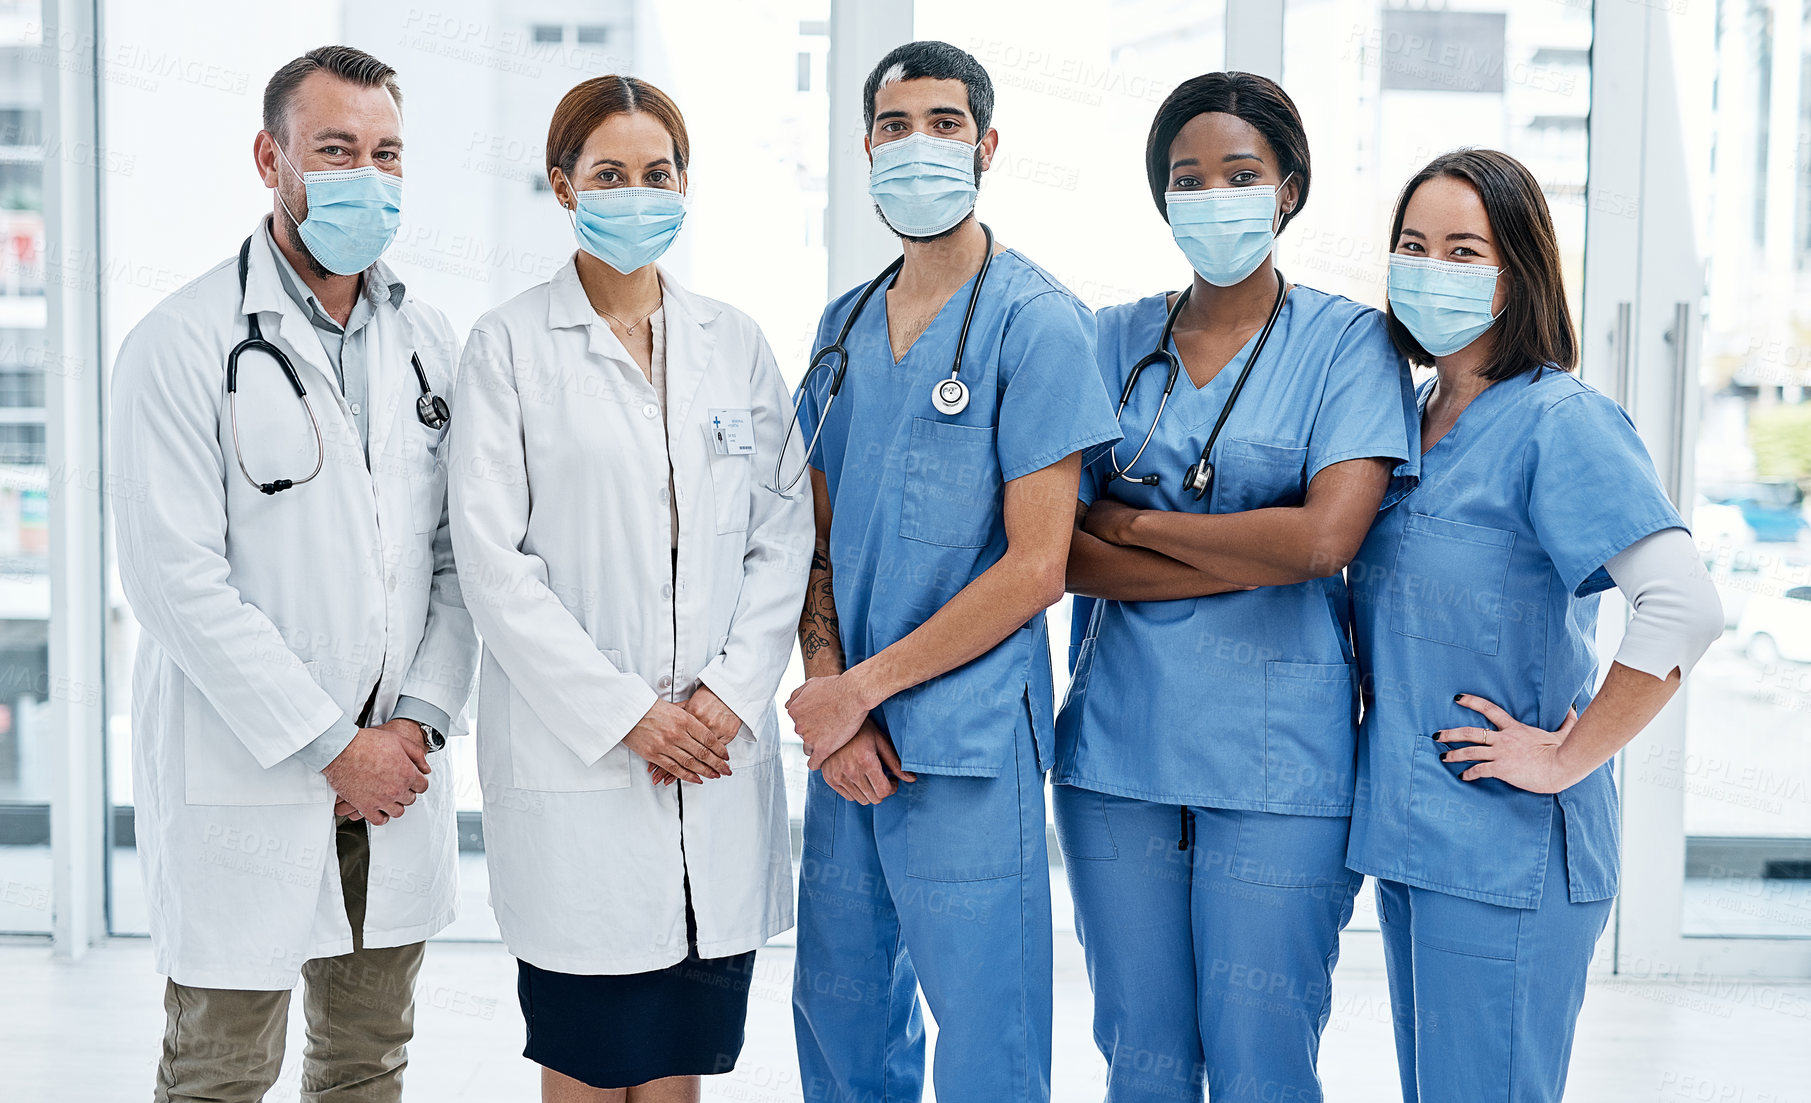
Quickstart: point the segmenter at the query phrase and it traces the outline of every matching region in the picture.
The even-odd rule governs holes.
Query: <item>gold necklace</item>
[[[613,314],[594,304],[594,308],[599,313],[618,325],[623,327],[628,335],[634,335],[638,325],[650,318],[652,314],[660,309],[661,300],[657,300],[653,308],[647,311],[632,324],[626,324],[619,318]]]

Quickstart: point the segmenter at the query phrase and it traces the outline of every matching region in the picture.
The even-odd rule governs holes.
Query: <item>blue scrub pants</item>
[[[1012,757],[995,779],[923,774],[878,805],[864,806],[841,798],[814,772],[809,779],[801,864],[794,999],[795,1025],[804,1099],[810,1103],[908,1103],[922,1098],[925,1040],[916,990],[921,987],[939,1029],[934,1062],[935,1094],[940,1103],[1046,1103],[1051,1092],[1052,938],[1043,781],[1027,717],[1018,724]]]
[[[1345,868],[1349,818],[1297,816],[1155,803],[1061,785],[1052,789],[1056,820],[1094,996],[1094,1036],[1109,1065],[1106,1099],[1110,1102],[1201,1100],[1205,1082],[1214,1099],[1315,1103],[1323,1098],[1316,1067],[1320,1036],[1329,1016],[1339,933],[1348,921],[1363,877]]]
[[[1509,908],[1386,880],[1377,881],[1377,901],[1386,960],[1403,1099],[1409,1103],[1555,1103],[1563,1096],[1577,1019],[1585,995],[1588,966],[1611,911],[1612,900],[1571,903],[1568,892],[1563,813],[1555,810],[1540,905],[1530,909]]]

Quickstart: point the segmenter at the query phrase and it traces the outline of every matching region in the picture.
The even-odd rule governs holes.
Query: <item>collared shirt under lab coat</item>
[[[352,413],[361,448],[368,447],[368,344],[366,331],[382,304],[400,307],[406,296],[406,286],[387,277],[387,270],[374,267],[365,274],[345,326],[329,315],[273,240],[268,242],[276,273],[287,294],[302,308],[334,368],[339,388]],[[313,769],[325,770],[358,734],[358,717],[348,714],[338,719],[329,729],[296,753]],[[451,730],[452,718],[432,704],[407,696],[399,698],[390,719],[411,719],[445,733]]]
[[[294,754],[344,714],[386,718],[405,693],[458,716],[469,690],[477,648],[452,565],[438,433],[416,420],[413,350],[437,392],[451,400],[457,346],[443,315],[413,299],[382,306],[368,330],[370,378],[369,467],[347,402],[304,313],[280,283],[261,223],[242,294],[233,256],[156,307],[123,342],[112,380],[111,457],[121,479],[114,498],[121,583],[143,630],[134,676],[134,792],[137,832],[158,969],[190,986],[272,990],[293,988],[303,961],[352,949],[334,844],[333,792],[326,779]],[[456,842],[450,762],[438,755],[429,789],[402,818],[373,830],[364,945],[381,948],[421,941],[450,922],[456,903]],[[319,477],[276,495],[264,495],[238,471],[224,364],[256,313],[265,338],[284,350],[304,383],[325,440],[326,460]],[[240,359],[237,437],[255,478],[303,477],[316,461],[308,414],[272,358],[254,351]]]
[[[448,445],[454,536],[465,594],[484,642],[477,734],[491,900],[509,952],[539,967],[568,973],[623,974],[669,967],[687,956],[684,886],[688,873],[700,955],[717,958],[752,950],[793,923],[790,846],[774,693],[788,661],[804,593],[814,532],[810,494],[784,499],[764,487],[791,408],[771,352],[753,320],[724,304],[689,293],[664,274],[667,418],[651,383],[589,303],[571,260],[553,278],[481,317],[469,338],[461,366],[461,412]],[[728,750],[733,776],[658,788],[623,738],[657,700],[684,701],[702,682],[746,722]],[[752,413],[753,454],[718,454],[709,431],[714,415],[737,410]],[[669,484],[679,512],[677,570],[670,538]]]

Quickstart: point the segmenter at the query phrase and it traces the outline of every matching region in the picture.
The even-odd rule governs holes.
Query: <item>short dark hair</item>
[[[402,94],[396,80],[396,70],[363,51],[346,45],[330,45],[316,48],[285,64],[271,77],[264,90],[262,104],[262,127],[282,142],[291,100],[298,87],[311,74],[324,71],[362,87],[383,87],[388,91],[400,112],[402,108]]]
[[[1276,82],[1257,74],[1232,71],[1206,73],[1180,83],[1159,106],[1148,136],[1145,157],[1149,187],[1156,206],[1168,219],[1165,193],[1168,189],[1170,149],[1179,131],[1192,119],[1207,112],[1232,114],[1258,131],[1277,155],[1282,170],[1300,184],[1294,208],[1282,217],[1279,232],[1306,206],[1311,182],[1311,167],[1308,142],[1303,122],[1293,101]]]
[[[1392,253],[1400,239],[1407,205],[1421,184],[1440,176],[1468,183],[1481,198],[1502,261],[1500,270],[1509,278],[1505,306],[1494,332],[1496,344],[1490,360],[1479,373],[1493,383],[1550,365],[1569,372],[1577,366],[1577,344],[1565,295],[1559,250],[1550,212],[1539,183],[1522,163],[1505,153],[1487,149],[1460,149],[1438,156],[1409,180],[1398,197],[1391,228],[1390,245]],[[1412,365],[1433,366],[1434,358],[1415,339],[1392,310],[1388,310],[1390,337]]]
[[[920,40],[896,47],[880,60],[865,80],[863,94],[865,130],[871,133],[875,122],[877,92],[883,83],[923,78],[960,80],[966,86],[969,110],[982,134],[989,129],[994,105],[994,88],[988,73],[971,54],[945,42],[934,40]]]
[[[677,173],[685,173],[690,157],[689,137],[682,114],[672,99],[660,89],[641,79],[625,75],[609,74],[588,79],[571,88],[557,105],[549,127],[546,150],[546,170],[551,180],[551,171],[557,167],[571,181],[584,145],[592,132],[616,114],[643,112],[649,114],[667,130],[674,146],[674,166]]]

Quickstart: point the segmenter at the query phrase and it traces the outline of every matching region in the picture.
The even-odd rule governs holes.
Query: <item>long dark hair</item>
[[[1211,72],[1181,82],[1160,105],[1148,135],[1145,156],[1148,181],[1154,202],[1167,221],[1167,206],[1164,198],[1169,178],[1170,148],[1180,130],[1194,117],[1208,113],[1225,113],[1235,116],[1257,130],[1271,146],[1286,177],[1292,174],[1299,187],[1294,208],[1283,216],[1278,232],[1303,208],[1308,200],[1311,172],[1308,142],[1302,120],[1292,100],[1276,82],[1255,74],[1240,72]]]
[[[1494,383],[1549,365],[1569,372],[1577,366],[1577,345],[1564,289],[1559,252],[1550,212],[1537,180],[1520,161],[1498,150],[1460,149],[1437,157],[1406,183],[1395,206],[1390,239],[1392,253],[1399,240],[1408,203],[1420,185],[1439,176],[1469,183],[1482,200],[1508,281],[1505,308],[1494,330],[1495,350],[1479,374]],[[1434,360],[1390,310],[1389,329],[1395,345],[1412,364],[1432,367]]]

